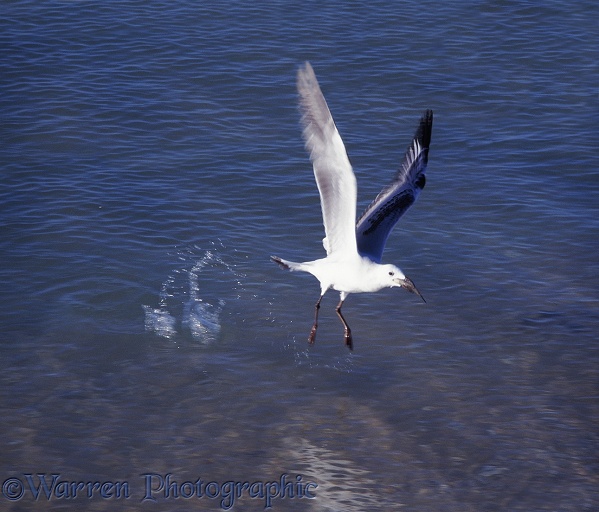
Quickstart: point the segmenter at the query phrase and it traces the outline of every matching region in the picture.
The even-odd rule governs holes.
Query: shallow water
[[[1,24],[2,179],[0,186],[2,308],[0,312],[1,510],[96,510],[265,509],[265,484],[293,481],[295,494],[272,498],[273,510],[428,510],[467,511],[594,510],[599,506],[598,445],[599,187],[597,149],[597,8],[590,2],[448,4],[374,2],[339,7],[271,1],[250,7],[237,1],[211,8],[191,2],[20,2],[5,6]],[[391,237],[383,259],[398,264],[417,284],[428,303],[398,290],[349,297],[343,311],[354,333],[355,352],[345,350],[333,291],[324,298],[317,344],[306,346],[319,284],[310,276],[284,273],[268,260],[271,253],[297,261],[321,257],[323,232],[316,188],[301,138],[294,74],[302,61],[311,60],[351,158],[359,183],[359,209],[364,208],[393,174],[425,108],[433,108],[435,117],[426,189]],[[39,486],[38,472],[48,481],[128,483],[128,496],[60,495],[61,486],[35,498],[26,474]],[[226,502],[226,482],[249,483],[232,502]],[[198,479],[215,484],[199,496],[184,497]]]

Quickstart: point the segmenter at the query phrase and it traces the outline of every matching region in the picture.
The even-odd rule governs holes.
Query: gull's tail
[[[298,270],[302,270],[300,265],[302,264],[285,260],[284,260],[276,256],[270,256],[271,260],[278,264],[281,268],[292,271]]]

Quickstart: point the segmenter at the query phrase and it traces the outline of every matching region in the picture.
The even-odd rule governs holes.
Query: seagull
[[[347,347],[353,351],[353,343],[351,330],[341,312],[342,305],[350,293],[372,293],[388,287],[401,287],[417,295],[425,302],[423,297],[414,284],[396,265],[382,263],[382,256],[388,236],[398,220],[417,199],[426,182],[425,175],[432,129],[433,114],[431,110],[425,110],[416,133],[392,182],[381,191],[356,222],[357,182],[343,142],[337,129],[310,63],[306,62],[298,71],[297,80],[305,144],[311,160],[320,198],[325,234],[323,244],[328,256],[317,260],[298,263],[271,256],[272,260],[286,270],[307,272],[316,277],[320,283],[321,293],[315,305],[314,322],[308,338],[309,345],[314,343],[318,325],[318,315],[322,298],[330,288],[340,292],[340,300],[336,308],[336,312],[344,327],[344,340]]]

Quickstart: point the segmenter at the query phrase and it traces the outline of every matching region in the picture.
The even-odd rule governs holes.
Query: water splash
[[[162,337],[167,338],[172,338],[177,334],[176,327],[176,319],[166,311],[161,308],[152,308],[146,305],[141,305],[145,313],[145,330],[149,332],[153,332]]]
[[[202,259],[196,263],[188,273],[189,285],[189,298],[185,306],[183,318],[183,324],[187,326],[194,339],[204,343],[210,343],[215,341],[218,336],[221,327],[219,318],[225,303],[224,299],[218,299],[216,303],[211,303],[204,300],[200,294],[199,277],[204,268],[219,265],[223,265],[230,270],[230,267],[223,262],[222,259],[214,255],[213,251],[206,251]]]
[[[199,256],[197,247],[177,251],[177,257],[183,264],[182,268],[178,268],[166,279],[161,288],[158,309],[143,304],[145,315],[145,330],[167,339],[174,339],[179,335],[190,334],[194,340],[204,344],[214,343],[218,339],[221,328],[221,316],[227,300],[222,296],[232,291],[237,294],[241,283],[239,278],[244,277],[236,271],[232,265],[224,261],[218,253],[225,246],[213,244],[214,249],[205,251]]]

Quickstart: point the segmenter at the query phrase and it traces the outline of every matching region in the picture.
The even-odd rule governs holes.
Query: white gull
[[[313,275],[320,281],[321,293],[315,307],[314,322],[308,340],[310,344],[314,344],[318,323],[318,314],[322,297],[331,288],[340,292],[340,301],[335,309],[344,327],[345,344],[353,350],[351,330],[341,312],[342,304],[350,293],[376,292],[387,287],[402,287],[424,299],[411,280],[396,265],[380,263],[387,238],[397,221],[415,201],[425,184],[425,174],[431,137],[433,114],[431,110],[427,110],[422,117],[417,131],[405,154],[402,164],[393,181],[378,194],[356,223],[357,182],[343,143],[322,93],[311,65],[307,62],[298,71],[297,81],[304,128],[303,132],[306,148],[309,152],[320,196],[325,235],[323,242],[327,257],[311,261],[298,263],[271,256],[272,260],[284,268],[293,271],[304,271]]]

